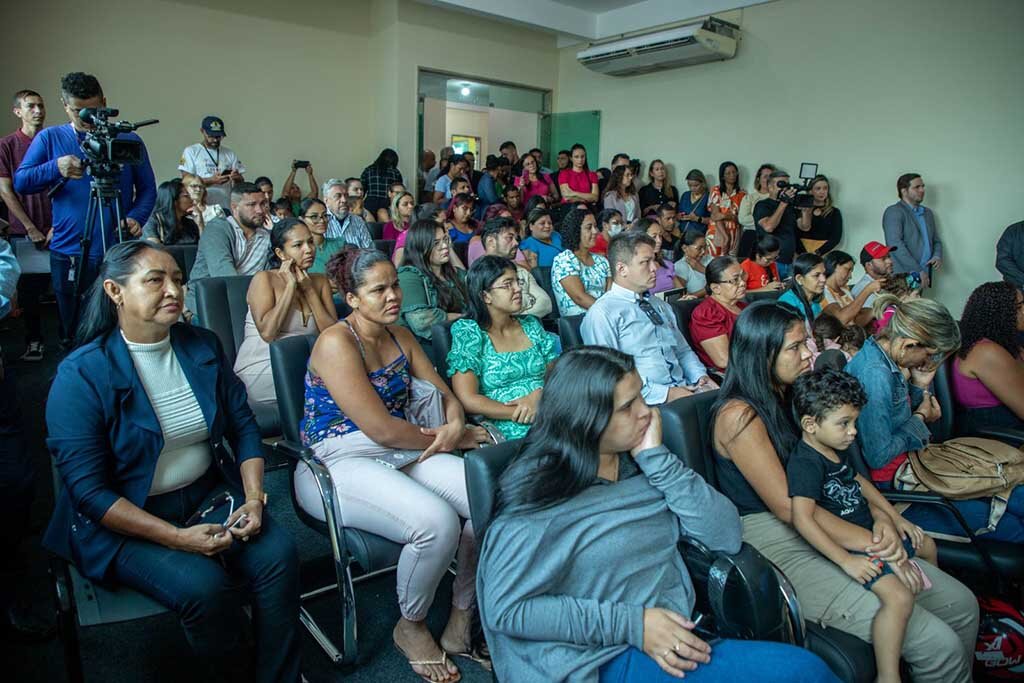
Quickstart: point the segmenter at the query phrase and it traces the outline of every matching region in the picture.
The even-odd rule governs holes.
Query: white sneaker
[[[18,360],[30,362],[37,362],[43,360],[44,348],[43,342],[30,342],[24,354]]]

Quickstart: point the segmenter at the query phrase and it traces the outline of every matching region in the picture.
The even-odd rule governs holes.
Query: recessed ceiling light
[[[470,95],[471,91],[469,87],[462,87],[460,92],[462,96],[467,97]]]

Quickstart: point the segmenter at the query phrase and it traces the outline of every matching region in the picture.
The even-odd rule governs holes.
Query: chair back
[[[929,424],[933,442],[940,443],[952,438],[955,434],[955,418],[956,408],[954,404],[950,373],[950,362],[943,362],[937,369],[933,382],[934,395],[941,409],[941,418]]]
[[[465,475],[471,519],[476,537],[481,540],[492,519],[495,510],[498,481],[503,472],[518,453],[522,443],[521,439],[473,450],[465,455]]]
[[[675,314],[678,327],[691,348],[696,348],[689,327],[690,320],[694,310],[704,299],[690,299],[672,302],[671,305]]]
[[[562,353],[566,353],[574,348],[584,345],[581,334],[581,324],[585,315],[575,315],[573,316],[561,317],[557,319],[558,333],[562,348]]]
[[[196,293],[197,314],[200,325],[212,331],[218,336],[228,360],[228,364],[233,367],[237,352],[244,338],[244,321],[248,312],[247,293],[253,276],[214,277],[202,279],[191,284]]]
[[[374,248],[379,251],[390,257],[393,255],[395,244],[395,240],[385,239],[374,239],[373,242]]]
[[[737,256],[740,260],[754,258],[754,251],[757,241],[757,237],[756,230],[750,229],[744,229],[741,234],[738,245]]]
[[[184,282],[188,282],[188,278],[196,259],[198,244],[175,244],[173,245],[165,245],[164,247],[175,259],[184,276]]]
[[[371,239],[376,240],[382,239],[383,231],[385,223],[381,222],[367,222],[367,226]]]
[[[468,267],[468,253],[469,241],[458,241],[452,243],[452,250],[459,258],[464,266]]]
[[[711,443],[711,409],[718,396],[717,390],[678,399],[660,406],[664,444],[674,454],[685,462],[687,466],[703,477],[711,485],[717,488],[717,479],[714,472]]]
[[[431,343],[432,361],[434,366],[441,378],[451,385],[451,381],[448,375],[448,368],[447,357],[450,350],[452,342],[451,327],[453,321],[446,321],[432,325]]]
[[[553,318],[559,317],[560,313],[557,304],[557,300],[552,287],[551,278],[551,266],[538,266],[532,270],[532,274],[537,282],[548,295],[552,303],[552,310],[549,316]]]
[[[762,289],[750,292],[749,290],[744,298],[747,303],[751,304],[763,300],[773,300],[778,299],[781,294],[788,290],[788,286],[780,290],[774,290]]]
[[[313,335],[300,335],[277,340],[270,344],[271,367],[280,418],[281,431],[285,439],[292,444],[300,444],[299,426],[304,412],[304,380],[309,358],[317,337]]]

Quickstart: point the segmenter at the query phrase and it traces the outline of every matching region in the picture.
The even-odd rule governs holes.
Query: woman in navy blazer
[[[48,446],[62,479],[56,507],[43,543],[92,579],[130,586],[176,611],[194,651],[219,674],[250,668],[237,660],[245,617],[237,584],[244,583],[251,590],[257,652],[256,679],[262,681],[299,681],[299,562],[292,538],[264,512],[263,469],[259,431],[247,403],[245,389],[227,363],[217,338],[209,331],[178,323],[183,301],[182,275],[172,255],[150,242],[127,242],[109,249],[88,295],[77,336],[78,348],[61,363],[47,402]],[[226,438],[235,457],[226,456],[221,444]]]

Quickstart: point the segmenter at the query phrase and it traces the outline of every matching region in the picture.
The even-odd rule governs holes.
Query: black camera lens
[[[776,186],[781,189],[787,187],[788,183],[787,182],[780,179],[781,180],[777,180]]]

